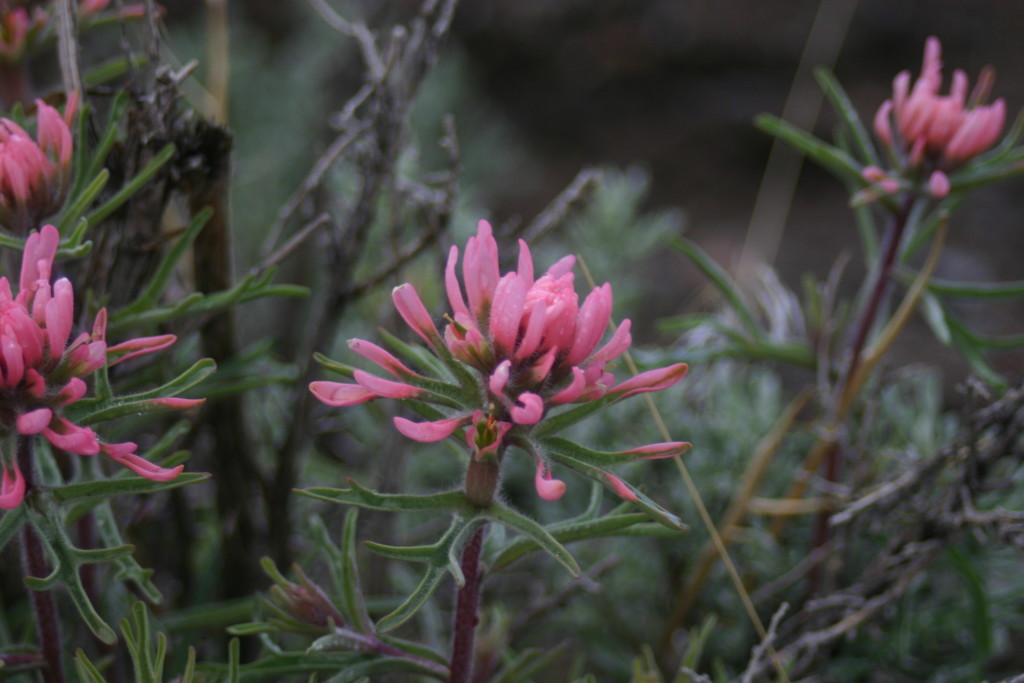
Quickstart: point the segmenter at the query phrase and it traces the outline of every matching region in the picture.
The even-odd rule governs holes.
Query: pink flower
[[[877,136],[883,143],[901,157],[907,168],[918,168],[927,163],[931,169],[947,170],[957,167],[989,148],[1001,134],[1005,121],[1005,102],[1001,98],[990,104],[984,104],[992,79],[989,71],[983,73],[968,100],[968,78],[962,70],[954,70],[949,95],[938,94],[942,84],[941,44],[936,37],[929,37],[926,42],[922,69],[918,79],[911,88],[911,75],[909,71],[902,72],[894,78],[892,99],[884,101],[876,114],[874,125]],[[948,190],[941,177],[932,177],[929,182],[932,195],[943,196]]]
[[[77,107],[77,96],[73,94],[69,97],[63,118],[54,108],[37,99],[37,140],[33,140],[25,130],[9,119],[0,119],[0,225],[15,234],[24,234],[38,226],[42,220],[56,213],[63,206],[71,184],[71,163],[73,147],[70,125]]]
[[[315,397],[331,406],[348,406],[380,398],[398,398],[436,405],[437,419],[419,423],[397,416],[393,423],[404,436],[423,442],[441,441],[465,426],[465,440],[475,459],[500,461],[509,444],[525,449],[535,460],[537,493],[545,500],[555,500],[564,493],[565,484],[553,478],[542,432],[551,411],[571,412],[573,404],[596,408],[642,392],[658,391],[676,384],[686,373],[685,363],[645,372],[616,385],[612,364],[631,344],[630,321],[625,319],[603,345],[612,310],[612,288],[607,284],[594,288],[581,303],[574,285],[574,256],[565,256],[537,278],[528,246],[521,240],[517,270],[500,274],[498,248],[489,223],[480,221],[476,235],[468,240],[462,264],[461,284],[457,271],[459,248],[452,246],[445,271],[445,286],[451,314],[442,336],[412,284],[403,284],[393,291],[393,300],[403,319],[451,372],[445,380],[426,378],[383,349],[363,340],[352,340],[349,346],[399,381],[387,380],[358,370],[353,372],[354,383],[315,381],[309,386]],[[588,463],[608,455],[614,462],[649,458],[662,444],[614,454],[552,454],[552,458],[610,486],[617,493],[628,490]],[[403,354],[416,366],[415,358]]]
[[[74,294],[70,281],[62,278],[51,284],[53,262],[60,238],[57,229],[47,224],[40,232],[31,234],[25,244],[18,294],[14,295],[7,277],[0,277],[0,431],[23,438],[39,435],[61,450],[88,456],[103,454],[141,476],[156,481],[167,481],[177,476],[184,467],[163,468],[138,457],[135,443],[103,444],[92,429],[75,424],[61,415],[64,407],[81,399],[87,392],[86,377],[106,363],[108,350],[115,362],[128,357],[161,349],[174,341],[173,336],[139,339],[108,348],[105,338],[107,313],[101,309],[91,332],[71,337],[74,321]],[[12,454],[3,451],[0,455],[2,478],[0,485],[0,508],[10,509],[20,504],[24,495],[24,481]],[[155,399],[165,401],[164,407],[182,409],[196,405],[195,400]]]

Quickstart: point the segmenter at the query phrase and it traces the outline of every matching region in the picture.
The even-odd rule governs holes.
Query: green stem
[[[59,619],[53,592],[49,590],[40,591],[30,590],[30,598],[35,616],[40,649],[46,666],[42,671],[44,683],[64,683],[65,679],[62,664],[62,646]],[[27,577],[45,578],[49,573],[45,550],[42,542],[33,525],[29,522],[22,526],[22,552],[24,571]],[[35,464],[33,454],[33,437],[19,437],[17,451],[18,466],[24,478],[26,498],[30,500],[35,484]]]

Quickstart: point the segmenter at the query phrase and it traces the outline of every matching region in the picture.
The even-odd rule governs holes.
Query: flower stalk
[[[44,683],[64,683],[64,676],[61,656],[62,648],[59,618],[52,589],[29,592],[35,618],[40,649],[45,665],[42,674]],[[26,522],[22,528],[22,557],[25,576],[44,578],[50,573],[42,541],[31,522]],[[17,461],[24,479],[26,495],[30,496],[35,486],[35,465],[33,455],[33,437],[23,437],[17,438]]]
[[[480,527],[472,535],[462,551],[461,568],[465,582],[457,593],[452,652],[450,663],[450,683],[468,683],[472,674],[475,639],[475,629],[479,621],[479,600],[481,579],[480,572],[480,558],[485,527]]]

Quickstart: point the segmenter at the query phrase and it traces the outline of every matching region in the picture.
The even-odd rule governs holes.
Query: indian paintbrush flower
[[[689,444],[682,442],[661,443],[613,454],[599,454],[559,440],[544,439],[559,426],[631,395],[668,388],[684,377],[687,367],[681,363],[650,371],[616,384],[611,365],[631,344],[630,321],[625,319],[602,346],[612,309],[612,289],[607,283],[593,289],[580,304],[574,285],[574,256],[565,256],[537,278],[528,245],[521,240],[517,271],[499,273],[498,248],[489,223],[480,221],[477,234],[468,240],[462,264],[462,283],[456,274],[459,248],[451,247],[444,278],[450,310],[442,336],[413,286],[405,283],[394,290],[392,298],[400,315],[446,368],[446,378],[426,377],[383,348],[359,338],[349,341],[350,349],[381,367],[392,379],[355,369],[352,383],[314,381],[309,388],[318,399],[331,406],[350,406],[381,398],[397,398],[429,405],[437,419],[419,422],[396,416],[393,424],[404,436],[422,442],[440,441],[463,429],[471,456],[466,489],[472,502],[487,504],[497,480],[497,468],[507,446],[515,445],[532,456],[536,468],[535,485],[541,499],[556,500],[565,492],[565,484],[552,476],[552,462],[565,465],[599,481],[627,500],[637,500],[635,491],[618,478],[604,471],[602,465],[632,460],[670,457],[687,451]]]
[[[984,70],[969,98],[967,75],[959,69],[954,71],[949,95],[938,94],[942,84],[941,44],[937,38],[929,37],[926,42],[921,73],[911,87],[911,72],[903,70],[893,81],[893,97],[882,104],[874,118],[874,129],[879,139],[892,153],[903,171],[921,171],[928,174],[928,187],[931,195],[942,198],[951,190],[947,172],[962,165],[992,146],[1001,133],[1005,122],[1005,103],[1002,98],[985,105],[993,79],[991,69]],[[879,169],[870,166],[865,172],[865,178],[870,174],[878,175]]]
[[[103,454],[141,476],[156,481],[169,481],[180,473],[184,467],[162,468],[138,456],[135,443],[103,443],[91,428],[76,425],[63,416],[63,408],[84,397],[88,390],[85,378],[105,364],[113,365],[132,357],[166,348],[176,340],[173,335],[139,338],[111,346],[106,343],[106,310],[99,310],[91,332],[84,332],[73,338],[74,294],[71,282],[64,277],[51,284],[53,264],[59,241],[59,232],[48,224],[41,231],[30,235],[25,244],[18,291],[15,296],[7,277],[0,277],[0,465],[2,472],[0,491],[0,508],[9,509],[19,506],[24,496],[25,482],[14,455],[16,440],[41,436],[57,449],[85,456]],[[185,400],[167,407],[184,408],[196,405],[197,401]]]
[[[19,125],[7,118],[0,119],[0,226],[15,234],[24,234],[38,226],[41,220],[53,215],[63,206],[70,188],[71,163],[73,147],[70,125],[77,107],[77,96],[73,94],[69,97],[63,118],[54,108],[37,99],[37,135],[35,140]]]

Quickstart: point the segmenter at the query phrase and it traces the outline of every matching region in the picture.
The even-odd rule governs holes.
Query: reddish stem
[[[44,683],[65,683],[62,661],[62,647],[59,620],[53,592],[49,590],[41,591],[29,590],[31,602],[36,620],[37,631],[41,652],[46,665],[42,672]],[[30,521],[22,526],[22,555],[25,577],[45,578],[49,573],[46,551],[40,538]],[[24,478],[26,499],[31,497],[36,484],[35,479],[35,464],[33,454],[33,437],[20,437],[18,441],[17,452],[18,466]]]
[[[469,683],[472,672],[474,649],[475,628],[479,620],[478,616],[480,585],[480,574],[479,569],[484,527],[480,527],[473,534],[464,547],[461,562],[461,567],[465,582],[458,592],[456,605],[452,652],[450,663],[450,683]]]

